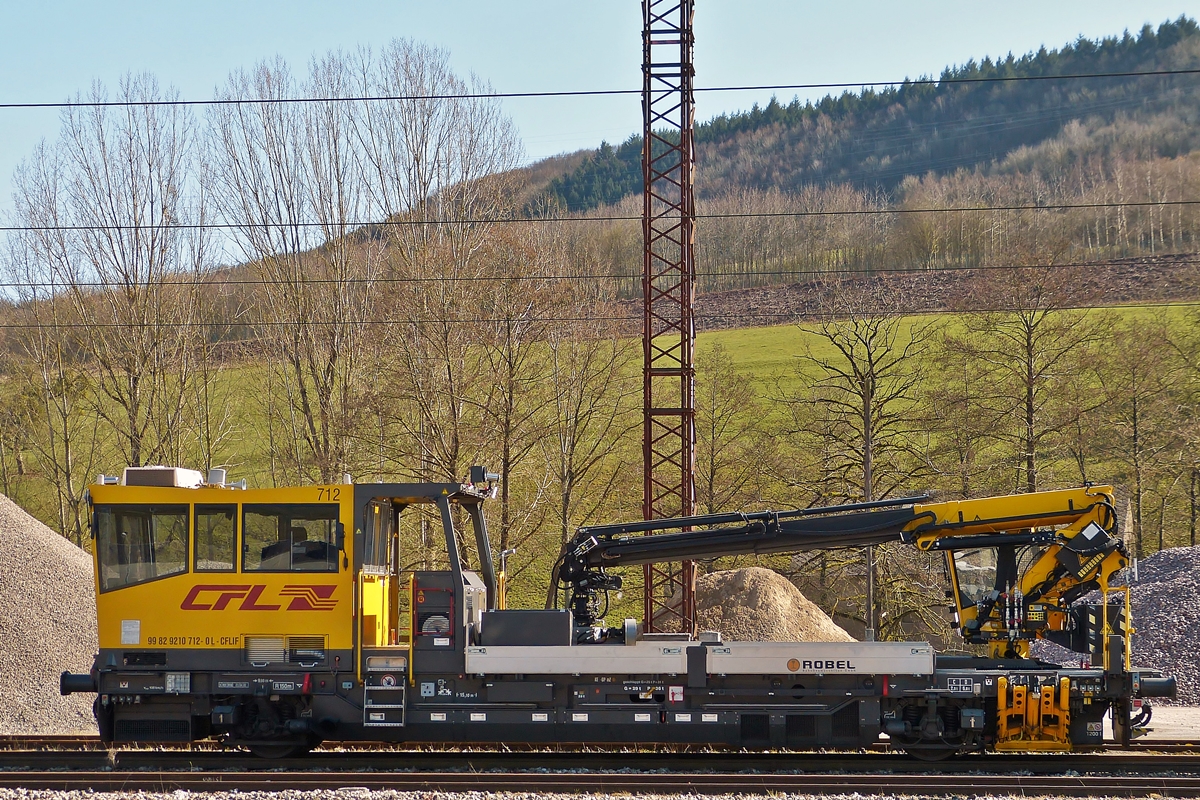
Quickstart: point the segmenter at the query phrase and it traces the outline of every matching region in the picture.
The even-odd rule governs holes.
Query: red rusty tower
[[[643,509],[645,520],[694,514],[695,418],[694,320],[695,264],[693,29],[694,0],[643,0],[643,175],[644,185],[643,346],[644,410],[643,433],[644,482]],[[645,566],[645,624],[648,631],[679,624],[682,631],[695,631],[694,562],[687,561],[677,564],[654,564]]]

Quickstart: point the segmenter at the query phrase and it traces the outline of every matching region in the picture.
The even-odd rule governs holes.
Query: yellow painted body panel
[[[360,593],[363,609],[361,639],[363,647],[375,647],[394,643],[389,641],[389,611],[388,607],[389,579],[386,575],[364,574],[360,576]]]
[[[910,526],[915,529],[930,526],[928,532],[919,533],[916,540],[919,549],[928,549],[936,539],[949,533],[957,535],[999,533],[1017,530],[1026,527],[1043,527],[1073,524],[1084,518],[1092,519],[1087,509],[1102,501],[1113,502],[1113,488],[1109,486],[1092,486],[967,500],[916,504],[913,508],[919,519]]]
[[[352,486],[314,486],[297,488],[236,490],[218,487],[186,488],[95,485],[89,487],[94,505],[152,504],[156,505],[239,504],[236,554],[242,553],[241,504],[336,504],[338,519],[346,530],[344,556],[339,556],[336,572],[295,571],[291,572],[242,571],[240,562],[234,571],[196,571],[194,561],[194,514],[189,510],[188,572],[100,592],[100,554],[96,547],[96,582],[100,648],[242,648],[247,635],[284,636],[324,636],[329,649],[352,649],[354,608]]]

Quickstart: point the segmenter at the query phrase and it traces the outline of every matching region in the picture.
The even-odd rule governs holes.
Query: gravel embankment
[[[0,494],[0,643],[0,734],[51,734],[95,731],[91,707],[93,695],[60,696],[58,689],[61,671],[84,672],[90,670],[97,648],[96,617],[92,561],[89,555],[27,514],[8,498]]]
[[[1155,669],[1177,678],[1178,692],[1176,699],[1156,699],[1154,704],[1200,706],[1200,640],[1193,624],[1200,616],[1200,546],[1166,549],[1141,560],[1138,565],[1136,581],[1132,583],[1131,608],[1135,632],[1132,643],[1132,661],[1134,666]],[[1047,642],[1034,642],[1032,650],[1034,656],[1059,664],[1078,665],[1081,655]],[[1110,602],[1123,602],[1123,593],[1110,595]],[[1118,582],[1130,579],[1122,572],[1116,576]]]

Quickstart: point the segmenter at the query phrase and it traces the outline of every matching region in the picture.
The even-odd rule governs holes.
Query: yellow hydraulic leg
[[[1001,677],[998,681],[996,750],[1010,750],[1061,751],[1070,749],[1069,730],[1069,678],[1062,678],[1057,685],[1046,685],[1033,692],[1027,686],[1017,685],[1010,688],[1007,678]]]

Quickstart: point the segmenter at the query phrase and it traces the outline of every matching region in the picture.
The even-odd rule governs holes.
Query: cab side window
[[[233,505],[196,505],[195,509],[194,522],[194,570],[198,572],[206,571],[229,572],[235,571],[237,506]]]
[[[108,591],[188,571],[188,506],[114,505],[96,507],[94,514],[96,545],[98,550],[101,592]]]
[[[336,504],[245,504],[243,508],[243,534],[242,567],[244,571],[283,572],[334,572],[338,570],[337,526],[340,507]]]
[[[393,513],[389,504],[374,501],[368,505],[366,517],[364,521],[363,566],[370,571],[385,572],[389,565],[389,548],[393,526]]]

